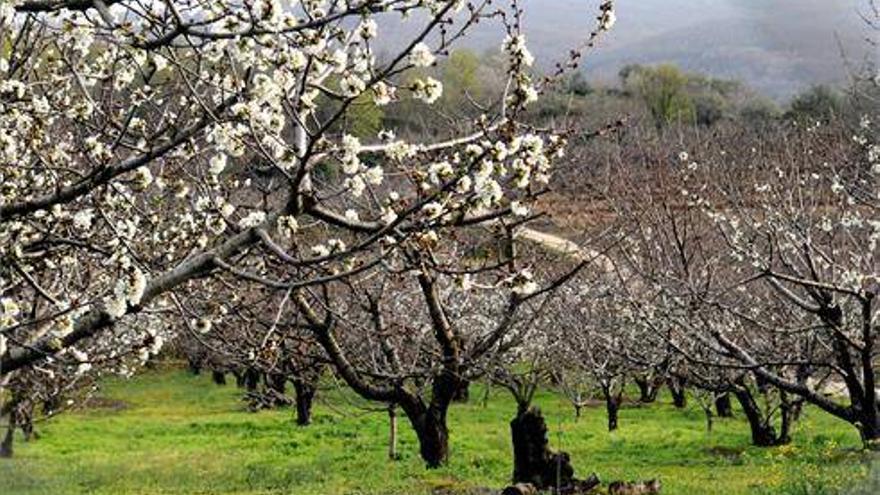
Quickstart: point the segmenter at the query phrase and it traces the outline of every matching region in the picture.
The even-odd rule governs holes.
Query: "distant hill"
[[[841,82],[847,78],[843,54],[857,62],[867,56],[878,57],[876,51],[870,52],[864,40],[867,30],[858,14],[867,8],[867,0],[617,0],[618,22],[611,34],[586,59],[584,70],[590,79],[608,82],[614,81],[621,66],[631,63],[651,64],[671,61],[687,70],[697,71],[719,77],[739,79],[761,92],[778,99],[784,99],[812,84]],[[548,66],[565,55],[568,49],[585,36],[594,24],[597,0],[523,0],[526,11],[526,32],[532,49],[541,64]],[[498,23],[482,25],[463,45],[478,51],[496,49],[502,36]],[[391,35],[385,42],[387,47],[414,35],[414,23],[388,17],[381,28]]]

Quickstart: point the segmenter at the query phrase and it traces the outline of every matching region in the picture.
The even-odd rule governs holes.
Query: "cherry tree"
[[[375,0],[341,2],[303,1],[285,8],[280,2],[164,1],[5,1],[0,12],[0,36],[4,41],[0,95],[2,118],[0,229],[4,309],[0,369],[4,375],[41,361],[83,341],[107,336],[119,323],[140,312],[180,313],[181,291],[209,290],[216,277],[253,279],[272,266],[284,265],[288,278],[269,284],[293,290],[378,269],[403,246],[446,241],[441,236],[461,227],[495,223],[499,218],[523,212],[549,174],[565,138],[518,123],[521,110],[538,96],[541,86],[528,71],[534,60],[518,27],[522,12],[515,2],[509,12],[489,6],[490,2]],[[401,75],[414,68],[429,66],[482,19],[499,19],[505,29],[510,86],[494,115],[482,115],[467,133],[425,143],[406,143],[387,131],[368,144],[334,129],[354,99],[367,94],[380,107],[406,97],[431,104],[443,90],[439,81],[422,78],[401,86]],[[418,18],[423,28],[386,62],[378,63],[373,53],[380,19]],[[611,3],[606,1],[589,44],[613,23]],[[318,114],[317,106],[330,101],[336,111]],[[576,66],[578,54],[558,69]]]

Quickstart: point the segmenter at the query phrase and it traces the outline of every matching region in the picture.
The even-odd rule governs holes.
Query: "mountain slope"
[[[812,84],[839,82],[846,78],[844,56],[858,61],[866,56],[877,57],[864,41],[867,31],[858,14],[868,6],[862,0],[617,0],[618,22],[614,29],[586,59],[584,70],[591,79],[609,82],[615,79],[619,68],[629,63],[649,64],[671,62],[684,68],[716,76],[739,79],[773,97],[784,99]],[[523,0],[526,12],[525,30],[531,47],[541,66],[548,67],[565,56],[567,50],[586,37],[594,25],[597,0]],[[503,36],[499,23],[484,23],[461,45],[479,51],[497,49]],[[385,47],[394,46],[415,34],[415,23],[388,17],[381,27],[390,37],[385,40]]]

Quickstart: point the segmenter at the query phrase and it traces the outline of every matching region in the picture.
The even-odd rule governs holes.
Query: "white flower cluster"
[[[518,33],[519,34],[509,35],[504,39],[502,47],[505,52],[507,52],[511,59],[528,67],[532,66],[534,62],[534,57],[527,47],[525,35]]]
[[[434,64],[436,58],[430,48],[424,43],[420,42],[414,46],[409,55],[409,62],[415,67],[428,67]]]
[[[294,236],[299,228],[298,222],[294,216],[283,216],[278,219],[277,224],[277,228],[278,232],[282,237],[286,238],[290,238]]]
[[[123,259],[122,264],[123,277],[114,285],[113,295],[105,300],[105,311],[113,318],[119,318],[123,316],[127,313],[129,305],[136,306],[140,304],[147,286],[147,279],[143,272],[137,267],[129,263],[131,262]]]
[[[9,297],[0,298],[0,330],[10,327],[16,323],[20,312],[20,306],[15,300]]]
[[[357,198],[361,196],[368,185],[380,185],[384,179],[384,172],[381,166],[378,165],[370,167],[365,166],[361,161],[358,155],[362,147],[359,139],[350,135],[344,135],[341,142],[339,159],[342,165],[342,172],[347,175],[344,186],[353,197]]]
[[[67,353],[76,361],[77,365],[75,372],[76,375],[81,375],[87,372],[92,369],[92,365],[89,361],[89,357],[87,353],[78,349],[74,347],[67,348]]]
[[[390,104],[396,97],[396,88],[382,81],[378,81],[372,88],[374,96],[373,99],[374,103],[378,106],[384,106]]]
[[[539,286],[535,281],[531,271],[527,269],[523,269],[507,280],[513,292],[521,296],[527,296],[539,291]]]
[[[427,77],[424,79],[416,79],[410,87],[413,94],[413,97],[424,102],[429,105],[434,103],[442,96],[443,90],[443,86],[441,82],[431,77]]]
[[[513,107],[525,106],[536,101],[539,95],[537,90],[533,85],[531,77],[525,69],[533,64],[534,58],[527,47],[524,35],[520,34],[507,36],[502,44],[502,50],[507,54],[509,66],[513,72],[514,86],[508,99],[508,103]]]
[[[616,22],[616,14],[614,9],[613,2],[609,0],[602,4],[600,8],[601,13],[599,17],[599,29],[602,31],[608,31],[612,29]]]
[[[239,220],[238,224],[240,228],[244,229],[253,228],[257,227],[261,225],[265,222],[267,217],[266,212],[259,210],[255,210],[250,212],[245,216]]]

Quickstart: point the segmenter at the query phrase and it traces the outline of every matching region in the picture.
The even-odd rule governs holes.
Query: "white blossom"
[[[372,19],[364,19],[360,24],[358,28],[358,32],[363,39],[368,40],[376,37],[378,30],[378,26],[376,21]]]
[[[256,210],[250,212],[244,217],[240,219],[238,223],[239,227],[244,229],[258,227],[266,221],[266,213],[260,210]]]
[[[434,202],[429,202],[423,206],[422,210],[428,218],[433,219],[439,217],[443,212],[443,207],[440,203]]]
[[[289,238],[293,236],[297,231],[299,227],[297,220],[294,216],[285,215],[279,218],[277,222],[277,229],[280,235],[284,237]]]
[[[423,80],[419,78],[413,82],[410,89],[412,90],[414,98],[418,99],[428,104],[432,104],[438,100],[442,96],[443,86],[441,82],[431,77],[428,77]]]
[[[213,322],[208,318],[203,317],[195,320],[191,323],[196,331],[201,334],[206,334],[210,332],[212,328]]]
[[[74,227],[79,231],[84,232],[90,230],[92,226],[92,222],[94,217],[94,211],[88,208],[79,210],[74,214],[72,218]]]
[[[227,165],[227,155],[224,153],[219,153],[211,157],[209,161],[209,173],[214,176],[219,176],[225,169]]]
[[[523,217],[529,215],[530,210],[527,206],[522,203],[518,201],[513,201],[510,205],[511,210],[514,215]]]
[[[420,42],[414,46],[409,55],[409,62],[416,67],[428,67],[432,65],[436,59],[431,50],[426,44]]]
[[[344,96],[349,97],[355,97],[362,93],[366,88],[366,83],[359,77],[353,74],[348,74],[340,80],[340,88]]]
[[[535,281],[534,283],[532,272],[527,269],[523,269],[510,279],[511,288],[513,292],[521,296],[526,296],[534,293],[540,288]]]
[[[153,176],[149,168],[145,166],[141,166],[143,167],[138,167],[135,171],[135,180],[134,178],[135,185],[139,190],[143,190],[148,188],[153,182]]]

